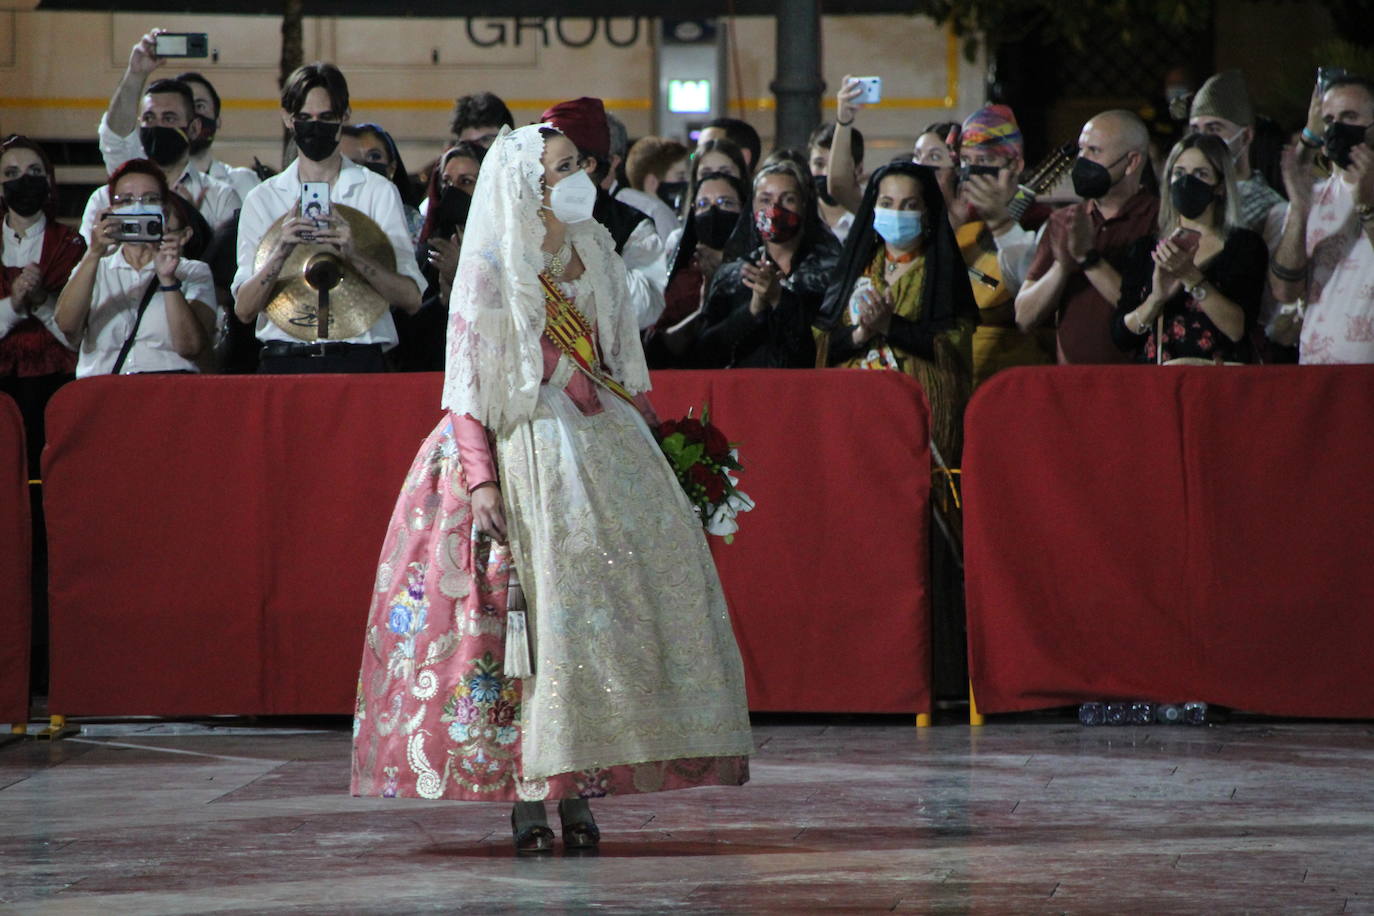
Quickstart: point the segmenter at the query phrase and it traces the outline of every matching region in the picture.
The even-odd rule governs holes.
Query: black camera
[[[150,212],[114,214],[118,221],[113,236],[114,240],[122,242],[161,242],[164,232],[164,218],[160,211]]]
[[[976,165],[967,163],[963,163],[957,167],[956,174],[958,181],[963,182],[967,181],[971,176],[984,175],[995,177],[999,174],[999,168],[995,166]]]

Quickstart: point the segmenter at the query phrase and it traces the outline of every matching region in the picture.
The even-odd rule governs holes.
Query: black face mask
[[[141,144],[147,157],[164,168],[171,166],[185,156],[189,149],[189,141],[185,131],[180,128],[150,125],[139,128],[139,136]]]
[[[1210,204],[1216,199],[1214,186],[1193,175],[1184,175],[1170,183],[1170,197],[1174,208],[1181,216],[1190,219],[1196,219],[1201,216]]]
[[[828,190],[828,176],[822,175],[812,176],[816,192],[818,199],[829,206],[833,206],[837,205],[837,201],[831,196]]]
[[[317,120],[297,121],[293,125],[293,134],[296,145],[301,155],[315,162],[321,162],[329,158],[339,146],[339,137],[342,125],[338,122],[330,123]]]
[[[1333,122],[1326,127],[1324,134],[1324,143],[1326,154],[1334,164],[1344,169],[1351,165],[1350,151],[1356,146],[1364,142],[1368,127],[1364,126]]]
[[[1109,166],[1105,166],[1081,156],[1077,158],[1072,168],[1071,175],[1075,194],[1086,200],[1100,199],[1116,184],[1111,175],[1110,169],[1123,160],[1125,154]]]
[[[676,212],[680,210],[682,200],[688,189],[688,181],[660,181],[656,194],[668,207]]]
[[[391,180],[388,170],[389,166],[383,163],[370,161],[366,161],[359,164],[388,180]]]
[[[190,141],[189,148],[192,156],[198,155],[210,147],[215,137],[216,127],[215,120],[200,114],[194,120],[200,123],[200,132],[196,139]]]
[[[5,182],[1,185],[6,208],[20,217],[27,218],[33,216],[41,210],[49,198],[50,188],[47,177],[28,174]]]
[[[706,247],[717,250],[723,249],[734,230],[740,217],[740,213],[723,209],[717,206],[712,206],[707,210],[695,213],[693,220],[698,240]]]
[[[466,226],[472,200],[470,195],[456,188],[450,187],[445,189],[436,204],[435,214],[436,218],[434,234],[446,238],[452,236],[456,228],[462,228]]]

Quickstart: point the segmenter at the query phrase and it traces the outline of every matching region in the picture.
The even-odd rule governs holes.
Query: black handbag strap
[[[158,289],[160,281],[155,272],[143,294],[138,307],[134,323],[119,353],[111,374],[119,375],[131,350],[143,318],[153,296]]]

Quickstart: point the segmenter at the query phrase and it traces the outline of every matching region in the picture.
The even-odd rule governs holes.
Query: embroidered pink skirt
[[[351,791],[354,795],[437,799],[509,801],[631,794],[710,785],[739,785],[748,780],[748,757],[726,756],[639,762],[530,779],[522,776],[521,729],[522,680],[503,675],[506,591],[511,565],[506,547],[474,535],[470,503],[460,465],[452,420],[447,416],[423,444],[406,478],[386,535],[369,612],[355,709]]]

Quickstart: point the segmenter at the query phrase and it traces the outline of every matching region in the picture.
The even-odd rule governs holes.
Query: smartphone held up
[[[154,46],[154,55],[159,58],[205,58],[209,56],[208,33],[184,33],[162,32],[155,35]]]

